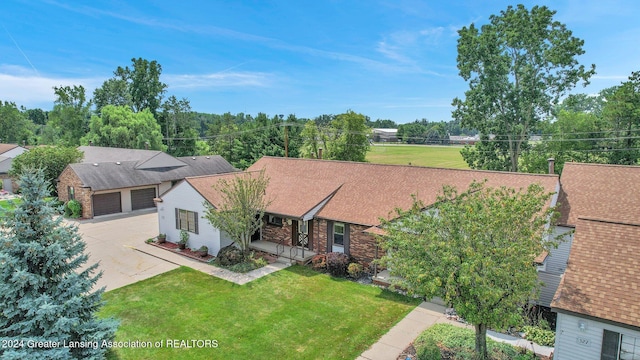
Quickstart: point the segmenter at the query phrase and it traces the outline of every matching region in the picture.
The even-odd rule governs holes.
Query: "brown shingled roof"
[[[282,208],[293,207],[299,201],[305,203],[308,196],[326,197],[332,188],[326,184],[341,185],[329,202],[316,215],[321,218],[371,226],[379,224],[379,217],[393,218],[395,208],[409,209],[412,204],[412,194],[416,194],[427,205],[435,202],[437,195],[441,193],[443,185],[453,185],[461,191],[466,190],[473,180],[481,181],[487,178],[489,186],[505,186],[518,189],[525,188],[534,183],[539,183],[549,192],[557,191],[558,179],[556,175],[539,175],[503,172],[432,168],[397,165],[389,165],[322,160],[268,157],[263,157],[247,170],[256,171],[264,168],[271,181],[278,181],[283,192],[281,196],[287,198]]]
[[[566,272],[551,304],[555,308],[596,317],[633,326],[640,327],[640,257],[640,225],[629,224],[600,220],[581,218],[577,220],[576,229]]]
[[[561,178],[561,189],[558,201],[560,208],[561,216],[558,223],[566,225],[575,225],[579,217],[604,218],[624,222],[634,222],[640,218],[640,166],[628,166],[597,164],[588,164],[567,162],[564,166]]]
[[[269,176],[269,183],[265,193],[266,199],[271,201],[267,209],[269,213],[301,218],[307,213],[317,206],[324,200],[331,196],[339,189],[342,184],[334,180],[298,181],[282,176]],[[220,193],[214,190],[213,186],[223,179],[230,180],[237,176],[250,176],[258,172],[251,172],[186,178],[186,181],[194,187],[205,199],[218,208],[222,201]]]

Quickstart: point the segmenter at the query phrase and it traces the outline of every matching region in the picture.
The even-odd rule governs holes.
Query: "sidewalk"
[[[234,283],[239,285],[243,285],[247,283],[269,274],[283,269],[291,265],[276,262],[246,273],[237,273],[201,262],[155,246],[145,244],[132,248],[137,251],[166,261],[181,266],[186,266],[202,272]]]
[[[445,307],[440,305],[428,302],[423,302],[412,311],[377,342],[359,356],[356,360],[397,360],[402,353],[409,345],[413,341],[425,330],[436,323],[447,323],[461,327],[473,328],[472,326],[463,324],[457,321],[448,319],[444,313]],[[498,333],[491,331],[487,331],[487,337],[499,342],[503,342],[529,349],[534,349],[537,354],[547,356],[553,351],[553,348],[541,346],[522,339]]]

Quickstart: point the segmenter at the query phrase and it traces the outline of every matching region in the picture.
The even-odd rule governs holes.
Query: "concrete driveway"
[[[98,280],[97,287],[105,286],[108,291],[160,274],[178,267],[177,265],[138,251],[134,248],[144,249],[146,239],[158,236],[158,221],[156,212],[133,215],[110,217],[79,222],[74,222],[87,245],[86,251],[89,255],[88,265],[100,262],[99,269],[103,271],[103,276]]]

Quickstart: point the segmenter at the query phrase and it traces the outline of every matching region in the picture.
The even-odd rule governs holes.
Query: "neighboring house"
[[[19,145],[13,144],[0,144],[0,180],[2,180],[2,188],[8,192],[12,192],[17,189],[17,185],[12,177],[8,173],[12,166],[12,162],[13,158],[29,150]]]
[[[84,154],[83,162],[68,165],[58,178],[58,196],[60,201],[78,200],[82,205],[82,218],[90,218],[97,216],[131,211],[155,207],[154,199],[170,189],[174,184],[188,176],[208,175],[238,171],[223,158],[217,155],[176,158],[161,151],[128,149],[87,146],[78,147]]]
[[[381,128],[374,128],[372,131],[372,137],[374,142],[397,142],[398,140],[397,134],[398,130],[399,129]]]
[[[558,176],[472,170],[429,168],[424,167],[303,159],[264,157],[246,170],[250,173],[263,170],[270,180],[265,195],[272,202],[267,209],[263,228],[254,237],[253,248],[265,251],[275,251],[278,255],[300,260],[317,253],[340,252],[348,254],[356,261],[366,266],[381,256],[375,235],[379,233],[380,218],[392,219],[396,208],[409,209],[413,202],[414,193],[425,205],[433,204],[445,185],[455,186],[463,192],[474,181],[488,180],[487,186],[504,186],[520,189],[537,182],[548,192],[558,192]],[[187,178],[164,195],[158,206],[160,233],[166,233],[169,241],[177,241],[180,229],[191,231],[189,247],[208,246],[212,255],[231,241],[202,218],[205,200],[215,206],[220,203],[220,196],[212,187],[221,179],[230,179],[235,174],[222,175]],[[556,199],[555,195],[550,205],[554,206]],[[300,255],[304,247],[305,257]],[[193,219],[194,225],[188,223]]]
[[[449,138],[449,144],[452,145],[473,145],[480,140],[480,139],[479,135],[471,136],[458,136],[450,135]]]
[[[564,360],[569,359],[640,359],[640,166],[629,166],[565,163],[561,179],[561,191],[559,197],[561,208],[560,224],[567,228],[575,229],[567,268],[551,305],[553,310],[557,312],[555,352],[554,359]]]

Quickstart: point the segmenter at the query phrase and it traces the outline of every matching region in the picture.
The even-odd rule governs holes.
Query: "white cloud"
[[[169,74],[163,76],[163,81],[167,83],[170,89],[174,89],[181,88],[185,89],[208,88],[231,87],[240,87],[244,86],[259,87],[268,87],[272,81],[272,77],[269,73],[253,72],[219,72],[221,73],[203,74]]]
[[[102,80],[93,78],[68,78],[54,77],[36,74],[33,70],[19,66],[6,64],[0,65],[0,100],[15,102],[18,106],[22,105],[27,107],[44,106],[43,104],[50,103],[51,108],[55,98],[53,88],[55,86],[65,86],[80,85],[84,86],[88,97],[90,97],[94,89],[101,84]]]

